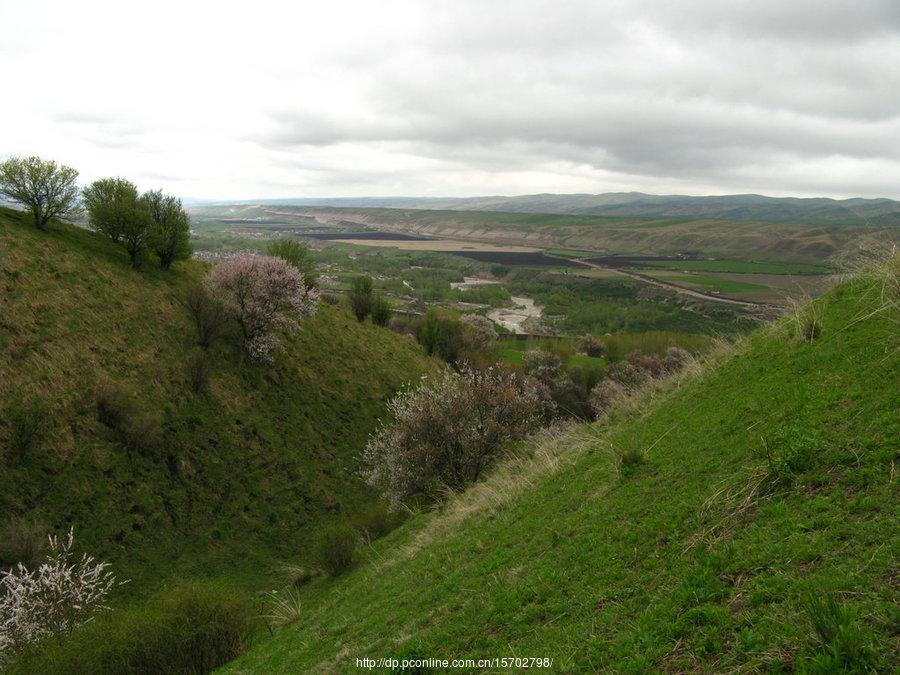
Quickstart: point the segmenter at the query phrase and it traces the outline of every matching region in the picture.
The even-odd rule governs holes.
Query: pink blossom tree
[[[306,283],[303,275],[298,269],[281,258],[254,254],[240,254],[232,257],[213,268],[205,283],[211,294],[221,303],[227,315],[233,319],[239,327],[244,349],[252,358],[265,362],[272,363],[272,353],[281,346],[276,334],[280,330],[291,330],[296,328],[301,317],[311,315],[314,311],[319,295],[318,289]]]

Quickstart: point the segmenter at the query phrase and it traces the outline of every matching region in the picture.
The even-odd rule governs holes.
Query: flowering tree
[[[368,483],[381,490],[395,510],[408,498],[417,495],[436,497],[444,487],[460,489],[477,480],[498,456],[508,442],[519,439],[542,424],[548,402],[537,383],[512,372],[492,367],[480,371],[464,367],[460,373],[449,371],[435,381],[423,380],[418,387],[400,393],[388,404],[393,421],[383,425],[370,439],[363,454],[367,469],[364,474]]]
[[[221,302],[225,311],[239,326],[244,348],[251,357],[266,362],[272,362],[272,352],[281,346],[274,331],[295,329],[300,317],[312,314],[319,296],[318,289],[307,285],[302,274],[298,269],[281,258],[254,254],[238,254],[221,263],[214,268],[205,282],[212,296]]]
[[[92,557],[85,554],[77,560],[73,552],[73,531],[70,530],[65,540],[49,536],[49,552],[44,562],[36,570],[30,571],[19,563],[16,569],[0,572],[0,662],[7,655],[47,636],[63,634],[88,621],[96,611],[105,608],[103,604],[106,597],[118,583],[105,562],[98,562]]]
[[[492,321],[483,315],[473,314],[466,314],[460,319],[463,326],[463,340],[466,351],[477,352],[488,349],[498,338],[498,334]]]

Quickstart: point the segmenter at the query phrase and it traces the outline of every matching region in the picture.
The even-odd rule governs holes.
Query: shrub
[[[416,328],[416,338],[423,347],[428,355],[435,355],[447,362],[453,364],[458,361],[463,347],[462,325],[458,319],[431,308]]]
[[[677,346],[669,346],[666,351],[662,361],[664,370],[668,373],[673,373],[679,371],[687,364],[691,357],[689,352]]]
[[[35,568],[46,554],[48,541],[46,535],[46,530],[37,520],[19,517],[13,517],[4,522],[0,529],[0,571],[12,569],[20,564],[25,567],[31,569]]]
[[[417,387],[401,392],[388,404],[392,419],[371,436],[364,452],[366,480],[380,491],[396,510],[406,499],[419,495],[435,499],[447,488],[458,490],[477,480],[496,459],[509,442],[519,439],[541,424],[547,406],[536,383],[517,374],[492,367],[482,370],[465,369],[459,374],[448,371],[434,381],[425,380]]]
[[[591,390],[588,402],[591,409],[596,416],[600,416],[609,411],[613,406],[617,400],[627,396],[627,390],[620,382],[610,379],[606,379],[601,381]]]
[[[558,354],[540,349],[534,349],[524,353],[522,363],[524,371],[531,376],[550,386],[559,378],[563,375],[563,367],[562,360]]]
[[[371,278],[367,276],[358,276],[354,278],[349,296],[351,308],[358,321],[362,322],[371,313],[373,301],[373,282]]]
[[[186,300],[186,305],[191,315],[196,330],[197,340],[197,345],[204,349],[208,349],[224,334],[226,316],[223,304],[211,295],[210,291],[203,284],[196,284],[189,289]]]
[[[585,334],[579,341],[578,345],[579,351],[589,356],[598,358],[603,356],[606,350],[606,347],[604,342],[590,334]]]
[[[15,456],[21,461],[28,452],[36,448],[48,434],[49,418],[45,405],[39,399],[15,399],[6,406],[2,414],[8,429],[8,439],[7,443],[10,454]]]
[[[313,314],[318,296],[318,289],[307,287],[300,272],[294,267],[280,258],[250,254],[239,254],[217,265],[206,279],[206,285],[214,299],[221,303],[227,316],[234,320],[239,328],[245,352],[256,360],[271,363],[273,352],[281,346],[274,331],[297,328],[299,317]]]
[[[385,297],[381,295],[374,296],[371,308],[371,318],[373,323],[379,326],[387,326],[393,312],[391,305]]]
[[[245,652],[257,624],[255,613],[246,599],[218,586],[207,583],[183,583],[157,593],[144,600],[101,615],[76,630],[65,639],[42,642],[22,654],[10,667],[12,673],[78,674],[101,673],[129,673],[150,675],[156,673],[206,673],[215,670]]]
[[[301,242],[291,239],[279,239],[270,243],[267,248],[267,253],[271,256],[280,258],[296,268],[303,276],[305,285],[310,288],[317,286],[317,279],[316,266],[311,254],[309,247]]]
[[[98,562],[86,554],[78,560],[73,551],[74,537],[71,529],[64,541],[52,536],[48,538],[49,552],[40,567],[30,570],[20,563],[15,569],[0,573],[0,659],[9,654],[48,637],[63,635],[89,620],[97,611],[104,608],[103,602],[109,593],[117,584],[116,578],[108,569],[108,563]]]
[[[614,363],[608,370],[608,378],[620,384],[627,389],[634,389],[644,384],[649,378],[647,372],[638,368],[626,361]]]
[[[664,372],[664,364],[662,359],[656,355],[650,354],[642,354],[636,351],[632,351],[626,355],[626,359],[631,365],[640,370],[645,372],[650,377],[658,377]]]
[[[109,428],[116,429],[136,413],[136,404],[133,393],[121,384],[104,381],[99,384],[95,396],[95,402],[99,420]]]
[[[332,576],[336,576],[350,569],[356,563],[356,552],[358,541],[358,534],[348,523],[340,523],[327,527],[320,536],[318,551],[318,556],[321,566]]]
[[[463,330],[463,349],[468,353],[475,353],[482,352],[489,349],[498,338],[498,334],[492,321],[486,317],[478,314],[466,314],[461,319]]]
[[[321,293],[321,300],[329,305],[336,306],[341,304],[341,298],[339,295],[332,293]]]

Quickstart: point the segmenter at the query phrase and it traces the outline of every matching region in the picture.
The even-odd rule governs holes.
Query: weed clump
[[[769,437],[764,437],[763,442],[769,482],[776,486],[787,486],[794,482],[797,476],[811,467],[815,458],[822,449],[822,443],[820,439],[806,431],[793,427],[786,427],[778,431]]]
[[[829,590],[809,590],[802,598],[802,606],[812,629],[812,636],[816,652],[809,660],[809,672],[871,672],[875,665],[875,656],[869,636],[861,626],[856,613],[849,608],[840,604],[835,593]]]

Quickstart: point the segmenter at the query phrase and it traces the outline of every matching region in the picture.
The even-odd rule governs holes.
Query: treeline
[[[35,226],[44,230],[52,219],[74,219],[86,212],[88,225],[125,249],[133,268],[138,269],[150,258],[155,257],[161,268],[168,269],[174,261],[187,258],[191,255],[189,218],[178,198],[156,190],[140,193],[133,182],[119,177],[99,179],[80,190],[77,183],[79,172],[73,168],[34,156],[26,158],[13,157],[0,164],[0,194],[31,212]]]

